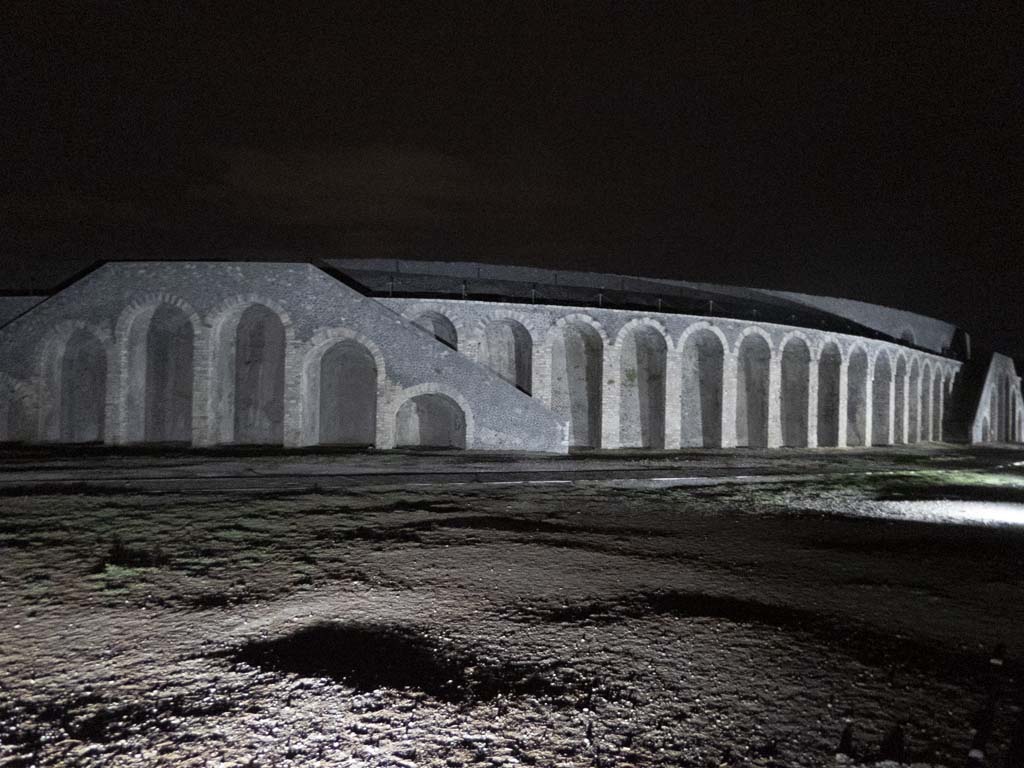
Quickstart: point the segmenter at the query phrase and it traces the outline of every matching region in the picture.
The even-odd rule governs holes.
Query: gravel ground
[[[31,493],[13,489],[0,502],[0,766],[59,765],[106,766],[410,766],[513,765],[562,766],[879,765],[886,736],[901,723],[906,762],[960,767],[995,672],[988,659],[998,642],[1008,647],[990,754],[999,766],[1022,702],[1018,657],[1024,649],[1024,475],[1019,468],[950,469],[930,468],[785,482],[675,486],[640,481],[541,486],[452,486],[348,488],[336,492],[146,493],[77,488]],[[852,722],[853,757],[836,756],[842,731]]]

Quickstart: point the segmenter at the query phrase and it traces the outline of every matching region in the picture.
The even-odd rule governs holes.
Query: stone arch
[[[921,368],[921,419],[920,442],[933,440],[932,421],[933,377],[930,361],[925,360]]]
[[[680,337],[677,346],[681,361],[681,447],[722,447],[722,418],[724,356],[729,344],[721,330],[705,322],[699,322],[688,327]]]
[[[833,339],[822,344],[819,352],[818,375],[817,438],[818,445],[822,447],[835,447],[839,445],[840,400],[842,355],[839,344]]]
[[[915,356],[911,359],[908,376],[908,416],[907,443],[916,443],[921,439],[920,430],[920,414],[921,370],[919,358]]]
[[[460,393],[435,383],[427,383],[405,389],[394,399],[397,405],[392,415],[396,447],[415,445],[426,447],[455,447],[466,448],[475,445],[475,422],[473,413],[467,401]]]
[[[665,448],[665,408],[668,343],[664,328],[654,321],[643,319],[631,321],[618,334],[615,344],[615,353],[619,366],[619,444],[624,447]]]
[[[533,336],[522,322],[511,317],[498,317],[490,319],[484,323],[479,335],[480,343],[480,360],[500,377],[528,395],[532,393]]]
[[[107,419],[108,384],[113,361],[110,346],[109,330],[80,321],[67,321],[58,325],[46,336],[41,346],[39,375],[38,414],[39,421],[38,434],[42,440],[56,442],[92,442],[105,440],[108,434]]]
[[[1005,442],[1012,442],[1011,426],[1012,422],[1011,406],[1012,398],[1011,375],[1007,372],[1002,375],[1002,391],[1001,395],[1002,411],[1002,440]]]
[[[573,314],[558,320],[549,333],[550,409],[569,426],[569,446],[598,448],[601,444],[603,357],[607,342],[607,337],[600,325],[586,315]]]
[[[908,398],[907,391],[908,381],[907,360],[905,355],[901,353],[896,355],[895,372],[894,434],[893,438],[895,443],[904,444],[908,442],[908,430],[907,421],[908,417],[907,402]]]
[[[193,420],[196,385],[195,355],[203,326],[198,314],[182,299],[161,292],[133,301],[119,317],[115,333],[121,362],[117,400],[121,442],[191,442],[193,438]]]
[[[208,414],[211,443],[279,444],[283,443],[285,373],[290,350],[294,342],[294,329],[289,315],[275,301],[251,294],[229,300],[211,315],[211,380]]]
[[[873,365],[872,396],[872,431],[870,445],[888,445],[892,443],[891,429],[892,395],[891,389],[893,372],[890,354],[885,350],[880,348],[876,353]]]
[[[430,334],[439,341],[454,350],[458,350],[459,340],[459,334],[454,322],[444,313],[437,310],[424,310],[413,317],[412,322]]]
[[[867,384],[869,373],[868,353],[862,344],[856,343],[850,347],[847,368],[847,446],[864,446],[868,444],[867,423]]]
[[[742,344],[752,335],[759,336],[766,344],[770,353],[774,353],[775,347],[770,334],[763,329],[757,326],[746,326],[738,335],[734,343],[733,353],[739,355]]]
[[[944,415],[943,410],[945,373],[942,367],[937,362],[933,369],[932,384],[931,411],[932,439],[940,442],[943,438],[943,421]]]
[[[32,438],[32,431],[30,422],[31,398],[31,388],[0,371],[0,443],[22,441]]]
[[[1012,429],[1011,440],[1017,444],[1022,441],[1021,428],[1021,411],[1020,409],[1021,395],[1019,387],[1015,387],[1013,393],[1011,413],[1011,421]]]
[[[764,448],[768,446],[769,381],[772,353],[770,337],[760,329],[747,328],[737,340],[736,425],[737,446]]]
[[[811,345],[805,334],[798,332],[790,332],[783,340],[780,346],[781,352],[781,373],[780,416],[783,446],[808,447],[808,423],[809,379],[811,352]]]
[[[327,444],[368,446],[382,445],[380,415],[386,408],[386,370],[383,354],[374,341],[344,327],[319,330],[310,341],[302,360],[302,412],[301,445]]]

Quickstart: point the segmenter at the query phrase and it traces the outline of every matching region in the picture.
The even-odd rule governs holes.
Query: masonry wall
[[[613,309],[456,300],[368,298],[307,263],[108,263],[0,329],[0,440],[157,442],[190,436],[195,446],[253,442],[297,446],[331,443],[376,445],[427,444],[497,450],[565,451],[571,446],[614,448],[869,446],[944,439],[949,415],[945,407],[961,369],[958,361],[899,344],[838,333],[744,320]],[[1007,415],[993,434],[1020,440],[1019,378],[992,384],[989,409]],[[75,389],[68,377],[90,385]]]
[[[497,322],[516,322],[532,339],[532,390],[535,397],[566,415],[572,444],[606,448],[624,447],[623,437],[650,433],[649,425],[633,422],[652,410],[623,405],[623,393],[636,397],[636,382],[622,380],[630,365],[623,366],[623,352],[635,362],[636,338],[656,333],[664,345],[664,446],[669,449],[689,445],[819,446],[819,413],[833,413],[835,425],[831,444],[839,447],[943,440],[946,417],[945,405],[961,365],[958,361],[891,342],[767,323],[627,310],[454,300],[391,298],[379,300],[411,319],[430,313],[445,315],[455,328],[459,350],[473,359],[487,360],[487,328]],[[591,339],[590,366],[598,365],[602,372],[598,407],[584,407],[579,397],[566,407],[563,401],[574,388],[585,390],[586,370],[578,338]],[[566,383],[564,358],[567,339],[576,357],[577,380]],[[694,425],[706,409],[721,415],[720,431]],[[591,419],[596,409],[600,412],[600,442],[593,439],[591,426],[576,422]],[[699,360],[720,360],[720,370],[708,370]],[[700,355],[691,348],[698,339],[705,345]],[[824,374],[819,370],[823,353],[829,367]],[[717,340],[718,349],[707,350],[708,339]],[[876,382],[876,372],[886,374]]]
[[[1019,443],[1024,441],[1024,400],[1022,396],[1022,381],[1011,358],[997,353],[992,356],[977,403],[970,432],[971,443]]]
[[[106,365],[102,431],[90,436],[108,443],[129,443],[146,439],[144,404],[152,394],[138,384],[140,375],[150,369],[147,330],[157,307],[172,307],[188,319],[193,331],[192,443],[211,446],[270,435],[269,441],[295,446],[319,443],[322,357],[341,341],[356,343],[377,363],[376,447],[393,447],[397,412],[406,401],[424,394],[447,399],[461,410],[467,448],[563,452],[566,448],[564,426],[548,409],[493,372],[442,343],[431,334],[376,301],[361,295],[309,264],[177,263],[112,263],[103,266],[0,330],[0,391],[6,392],[1,439],[72,440],[87,434],[87,416],[71,418],[77,426],[68,431],[67,408],[78,405],[64,379],[71,366],[78,365],[96,377]],[[283,377],[279,424],[260,403],[274,401],[272,369],[252,368],[254,357],[266,353],[268,336],[280,331]],[[239,415],[250,405],[235,397],[248,392],[257,402],[249,423]],[[80,360],[85,338],[97,353]],[[254,326],[248,325],[255,306],[262,314]],[[245,423],[249,433],[235,434]]]

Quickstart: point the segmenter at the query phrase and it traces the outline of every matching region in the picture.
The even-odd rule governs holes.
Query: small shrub
[[[112,540],[107,554],[97,565],[93,572],[102,572],[110,566],[133,569],[144,568],[158,568],[168,565],[169,558],[160,547],[156,547],[151,550],[133,547],[126,545],[119,535],[115,535]]]

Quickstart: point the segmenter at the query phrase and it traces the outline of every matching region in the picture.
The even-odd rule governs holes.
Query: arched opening
[[[847,431],[847,446],[866,446],[867,385],[868,363],[866,351],[859,347],[855,347],[851,353],[848,368]]]
[[[768,342],[758,334],[749,334],[742,341],[739,349],[737,371],[736,434],[738,446],[764,448],[768,443],[768,417],[769,375],[771,352]]]
[[[488,323],[484,330],[483,355],[485,364],[499,376],[527,394],[531,394],[532,384],[532,339],[526,328],[519,322],[509,319],[503,319]]]
[[[871,444],[876,445],[891,445],[892,439],[890,432],[890,414],[891,394],[892,368],[889,357],[885,352],[876,355],[872,391],[872,409],[873,413],[872,426],[872,437]]]
[[[1011,383],[1009,374],[1004,374],[1002,378],[1002,395],[1001,399],[1002,405],[1002,441],[1007,442],[1012,442],[1011,433],[1011,403],[1012,399],[1011,388]]]
[[[188,316],[178,307],[162,304],[153,311],[146,329],[133,329],[133,337],[145,335],[145,372],[139,385],[144,386],[144,440],[151,442],[192,442],[193,384],[193,355],[194,329]],[[134,342],[130,353],[133,357],[142,354]],[[129,387],[135,386],[135,382],[129,382]]]
[[[433,335],[436,339],[453,349],[458,350],[458,341],[456,327],[445,315],[435,311],[427,311],[415,317],[414,323]]]
[[[1020,393],[1015,391],[1013,396],[1011,414],[1012,418],[1013,432],[1011,436],[1013,442],[1022,442],[1021,429],[1021,416],[1019,403],[1020,397]]]
[[[842,357],[837,343],[830,342],[823,347],[819,361],[818,378],[818,406],[817,411],[818,445],[824,447],[838,447],[839,431],[840,373]]]
[[[808,411],[810,351],[807,343],[797,336],[787,342],[782,352],[781,367],[781,390],[780,413],[783,444],[787,446],[806,447],[808,443]]]
[[[916,341],[915,336],[912,330],[908,328],[906,328],[900,331],[899,336],[900,341],[910,345],[916,345]]]
[[[897,357],[895,384],[894,442],[901,444],[908,442],[906,421],[907,415],[906,409],[907,405],[907,367],[905,358],[901,355]]]
[[[921,392],[920,381],[920,369],[918,361],[915,359],[911,362],[908,387],[908,416],[907,443],[917,443],[920,439],[919,423],[920,413],[920,396]]]
[[[67,341],[60,371],[60,394],[59,439],[63,442],[81,443],[102,441],[105,436],[105,422],[107,379],[107,355],[101,342],[95,335],[83,328],[75,331]]]
[[[454,400],[447,396],[439,394],[424,394],[410,398],[399,408],[396,419],[396,446],[403,447],[466,448],[466,420],[462,409]]]
[[[944,379],[942,370],[936,367],[933,373],[931,407],[932,414],[931,418],[932,430],[932,440],[939,441],[943,439],[943,417],[944,417],[942,405],[944,399],[943,395]]]
[[[988,415],[982,419],[981,438],[982,442],[990,442],[992,439],[990,425],[990,421]]]
[[[920,441],[929,441],[933,439],[932,426],[932,396],[933,392],[932,387],[933,383],[931,367],[927,362],[922,366],[921,381],[921,431],[919,437]]]
[[[234,442],[244,444],[279,444],[283,443],[284,396],[285,329],[278,315],[263,305],[252,305],[241,314],[236,331],[235,366]]]
[[[603,346],[602,339],[595,329],[583,322],[570,322],[555,332],[551,347],[551,408],[554,413],[569,423],[570,446],[600,448],[601,440],[601,426],[602,368]]]
[[[721,447],[723,374],[724,347],[719,337],[709,329],[701,329],[691,334],[684,344],[681,354],[682,369],[681,404],[681,446],[686,447]]]
[[[665,448],[665,389],[667,346],[663,335],[650,326],[639,326],[626,334],[621,343],[620,352],[619,392],[620,398],[620,444],[624,447]]]
[[[333,345],[324,353],[320,361],[319,396],[319,443],[324,444],[368,446],[375,444],[377,409],[377,366],[373,356],[365,347],[355,341],[345,340]]]
[[[13,385],[5,381],[0,381],[0,442],[11,442],[17,439],[19,428],[16,401],[16,393]]]

